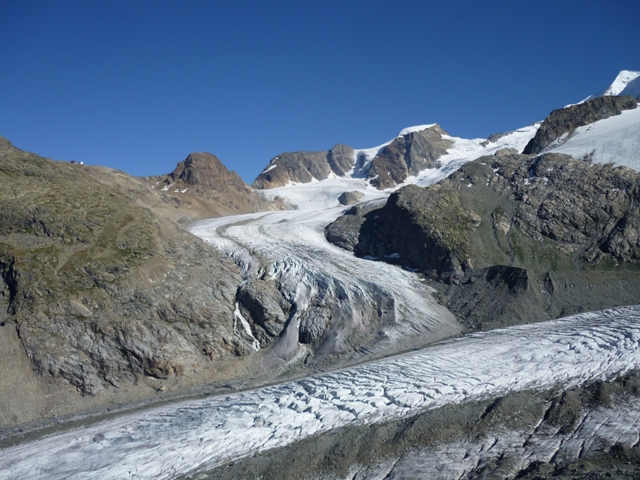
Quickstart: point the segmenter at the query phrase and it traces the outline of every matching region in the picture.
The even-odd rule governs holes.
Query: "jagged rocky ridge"
[[[272,159],[268,166],[254,181],[253,186],[260,189],[267,189],[284,186],[290,182],[301,183],[308,183],[314,180],[325,180],[332,174],[343,177],[350,176],[368,179],[371,185],[379,189],[386,189],[402,183],[409,175],[414,175],[427,168],[434,168],[438,160],[454,142],[444,137],[448,135],[438,124],[399,136],[381,148],[370,159],[368,151],[355,150],[348,145],[337,145],[328,151],[316,152],[302,152],[284,153]]]
[[[283,186],[289,182],[308,183],[314,179],[319,180],[325,180],[331,173],[341,176],[345,175],[353,166],[354,149],[350,146],[338,144],[330,150],[318,152],[308,152],[302,151],[281,154],[272,159],[267,167],[254,181],[253,188],[265,189]]]

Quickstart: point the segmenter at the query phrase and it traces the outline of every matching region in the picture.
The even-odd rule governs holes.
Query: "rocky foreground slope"
[[[87,408],[102,402],[127,401],[130,395],[140,398],[181,383],[204,383],[238,374],[234,362],[247,351],[234,332],[236,291],[242,279],[235,263],[176,225],[175,220],[196,218],[217,211],[247,212],[267,204],[213,157],[205,154],[191,155],[172,175],[196,192],[205,187],[208,195],[187,197],[151,186],[162,184],[162,180],[137,179],[109,169],[53,161],[16,149],[5,139],[0,139],[0,304],[0,362],[0,427]],[[212,169],[223,187],[216,189],[207,180]]]

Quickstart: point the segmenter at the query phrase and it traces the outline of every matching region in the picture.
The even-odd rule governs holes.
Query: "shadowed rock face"
[[[640,174],[627,168],[615,168],[610,165],[592,165],[563,155],[549,154],[538,157],[508,154],[479,159],[464,166],[450,177],[428,188],[408,186],[392,194],[384,207],[372,211],[355,207],[326,228],[325,235],[328,240],[361,256],[369,256],[419,270],[434,282],[447,306],[471,329],[484,328],[547,318],[610,306],[640,303],[640,202]]]
[[[553,111],[542,124],[534,137],[523,150],[523,154],[539,154],[554,141],[565,134],[571,134],[576,128],[620,114],[623,110],[635,109],[638,101],[632,97],[604,96],[589,101]]]

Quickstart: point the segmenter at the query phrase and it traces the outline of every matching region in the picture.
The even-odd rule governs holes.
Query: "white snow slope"
[[[261,451],[286,445],[306,437],[340,427],[399,419],[442,406],[489,398],[524,389],[547,389],[558,386],[574,386],[590,380],[605,379],[640,366],[640,306],[577,315],[558,320],[475,334],[420,351],[332,373],[324,374],[261,389],[223,396],[179,403],[132,414],[77,430],[50,436],[0,451],[0,479],[163,479],[205,469]],[[628,425],[637,425],[640,411],[621,404],[618,422]],[[585,442],[594,436],[593,429],[585,428],[574,441]],[[550,453],[556,438],[541,451]],[[522,457],[523,465],[538,457]],[[629,435],[629,441],[636,441],[635,431]],[[439,465],[448,464],[444,456]]]
[[[545,149],[542,153],[553,152],[566,154],[576,158],[590,157],[595,163],[612,163],[618,166],[624,166],[640,171],[640,107],[635,109],[623,111],[620,115],[613,116],[576,129],[572,134],[565,134]]]
[[[640,97],[640,72],[634,71],[622,70],[618,75],[611,85],[600,94],[590,96],[582,102],[601,96],[614,96],[621,95],[619,96],[629,95],[637,98]]]

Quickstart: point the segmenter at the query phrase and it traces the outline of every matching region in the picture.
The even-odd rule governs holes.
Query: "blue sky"
[[[328,149],[338,142],[362,149],[386,142],[407,126],[437,122],[452,135],[473,138],[518,128],[544,118],[550,111],[607,88],[621,69],[640,70],[640,4],[639,0],[579,1],[366,1],[115,1],[0,1],[0,134],[21,148],[55,159],[81,161],[117,168],[138,176],[168,173],[192,151],[210,151],[250,183],[276,154],[287,151]]]

